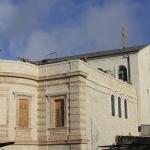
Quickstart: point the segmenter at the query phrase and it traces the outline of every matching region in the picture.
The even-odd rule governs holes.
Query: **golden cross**
[[[122,29],[121,33],[123,37],[123,48],[126,48],[126,35],[124,27],[122,27]]]

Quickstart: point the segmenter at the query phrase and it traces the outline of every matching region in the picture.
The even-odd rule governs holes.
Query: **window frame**
[[[32,96],[17,96],[17,106],[16,110],[17,108],[16,113],[16,127],[19,128],[23,129],[30,128],[31,128],[31,102]],[[19,104],[20,100],[27,100],[28,102],[28,125],[26,126],[20,126],[19,123]]]
[[[18,126],[24,128],[24,127],[28,127],[29,123],[29,100],[27,99],[19,99],[19,106],[18,110],[19,108],[18,112],[19,110],[18,117]],[[21,119],[22,118],[24,119]]]
[[[120,66],[119,67],[118,74],[118,78],[123,81],[128,81],[128,78],[127,67],[126,67],[122,65]],[[120,76],[121,73],[121,78]],[[126,78],[125,79],[125,77],[126,77]]]
[[[66,117],[67,119],[66,112],[66,95],[55,95],[57,96],[52,96],[51,98],[50,107],[51,111],[50,109],[50,128],[65,128],[67,126]],[[57,101],[58,100],[63,100],[64,102],[64,126],[60,127],[56,127],[55,122],[55,101]]]

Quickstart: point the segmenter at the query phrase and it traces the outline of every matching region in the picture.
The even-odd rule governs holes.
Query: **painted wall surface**
[[[146,86],[149,80],[149,76],[147,76],[149,72],[148,71],[149,65],[148,67],[149,62],[148,64],[150,54],[148,53],[149,46],[148,46],[139,52],[134,52],[119,54],[109,56],[105,56],[88,60],[88,63],[95,68],[101,68],[105,71],[108,70],[112,71],[114,77],[118,78],[118,76],[119,66],[124,65],[127,69],[128,74],[129,72],[127,57],[129,56],[130,75],[130,84],[134,85],[137,89],[138,105],[138,123],[139,125],[144,124],[149,122],[147,121],[145,121],[141,118],[147,118],[149,116],[146,116],[147,114],[147,109],[145,110],[145,102],[142,97],[142,100],[141,98],[141,94],[146,96],[149,94],[143,92],[142,88],[144,88],[146,92],[148,88],[144,87]],[[144,79],[145,81],[145,83],[144,83],[140,81]],[[145,112],[145,115],[143,116],[141,116],[144,112]],[[129,74],[128,76],[128,83],[129,81]],[[145,53],[145,55],[143,54],[141,53]],[[141,104],[142,102],[143,104],[143,105]],[[143,110],[144,108],[144,111],[141,110]],[[146,50],[147,52],[145,52]],[[148,119],[144,119],[146,120]]]
[[[141,110],[140,108],[141,114],[141,124],[150,124],[150,118],[149,120],[150,112],[150,94],[149,96],[150,86],[149,82],[150,80],[150,48],[148,45],[147,47],[143,49],[143,50],[139,52],[138,57],[139,73],[139,83],[140,91],[139,89],[140,96],[140,100]]]
[[[150,107],[149,109],[150,103],[150,92],[150,84],[149,86],[150,75],[149,77],[150,72],[149,67],[150,69],[150,47],[149,45],[147,46],[138,52],[130,53],[128,53],[130,60],[130,70],[131,84],[135,86],[137,88],[138,102],[138,123],[139,125],[144,124],[150,124]],[[111,70],[116,78],[118,78],[118,70],[120,65],[125,65],[128,71],[127,56],[126,58],[127,54],[117,54],[119,55],[115,55],[107,56],[99,58],[89,59],[88,63],[96,68],[101,68],[105,71],[106,70]]]
[[[47,113],[49,114],[51,111],[49,106],[51,105],[51,100],[53,96],[58,96],[62,94],[66,94],[66,108],[69,109],[65,111],[68,117],[71,111],[75,114],[81,113],[82,115],[75,116],[81,119],[77,120],[79,121],[74,121],[74,115],[71,115],[72,120],[70,120],[72,124],[69,124],[69,118],[67,118],[67,123],[66,127],[68,128],[64,133],[68,135],[68,137],[74,137],[77,141],[76,135],[80,134],[82,138],[87,136],[88,141],[88,149],[95,149],[95,146],[106,145],[111,144],[115,142],[115,136],[120,135],[138,135],[137,108],[137,92],[135,87],[115,78],[95,69],[89,65],[81,61],[73,61],[69,62],[65,62],[56,64],[46,65],[46,75],[41,73],[44,71],[39,71],[41,76],[47,76],[52,80],[47,83],[46,94],[48,95],[49,99],[47,103]],[[81,81],[86,83],[79,90],[79,86],[81,83],[76,84],[77,80],[73,79],[72,75],[76,76],[75,73],[79,71],[89,74]],[[113,93],[115,97],[115,107],[116,115],[114,116],[111,115],[111,100],[110,98]],[[118,97],[122,97],[121,98],[122,107],[121,105],[122,112],[122,118],[118,118]],[[128,119],[125,119],[124,110],[124,101],[126,98],[128,105]],[[51,121],[49,118],[47,122],[48,127],[51,127]],[[52,131],[48,131],[48,138],[52,137]],[[43,65],[39,69],[44,70],[45,69]],[[60,79],[63,77],[68,77],[64,80]],[[86,131],[80,128],[86,127]],[[70,132],[69,128],[71,125],[72,127]],[[75,98],[71,100],[70,97],[75,97]],[[70,83],[70,81],[75,81],[74,83]],[[63,131],[57,131],[58,134]],[[80,130],[76,130],[79,126]],[[55,136],[58,140],[60,138]],[[84,96],[82,95],[84,91]],[[71,104],[68,103],[71,102]]]
[[[95,149],[96,146],[109,145],[113,143],[115,143],[115,136],[120,135],[132,135],[136,136],[140,133],[138,133],[137,112],[137,92],[135,87],[115,78],[95,69],[90,66],[85,66],[81,67],[87,70],[88,70],[89,74],[87,77],[86,82],[86,105],[87,129],[88,137],[90,140],[89,144],[88,144],[90,148]],[[111,107],[111,97],[112,93],[115,97],[115,116],[112,116]],[[118,97],[122,98],[121,99],[121,104],[122,116],[123,117],[119,118],[118,113]],[[125,119],[125,116],[124,101],[126,98],[128,105],[128,119]]]
[[[74,60],[72,61],[45,65],[37,67],[37,66],[31,64],[9,61],[0,61],[0,94],[2,98],[0,102],[7,110],[0,111],[4,117],[0,118],[3,124],[0,124],[0,141],[14,141],[17,143],[13,146],[4,147],[5,150],[14,149],[37,149],[41,150],[48,149],[58,149],[62,150],[66,149],[75,150],[80,150],[95,149],[97,146],[102,145],[113,144],[116,135],[138,135],[137,128],[138,124],[137,119],[137,92],[135,87],[129,84],[104,73],[96,69],[90,65],[79,60]],[[18,102],[19,98],[29,98],[30,102],[29,117],[30,124],[28,128],[19,128],[17,124],[17,116]],[[54,102],[56,98],[63,99],[65,100],[65,126],[61,128],[56,128],[53,121],[54,115]],[[115,116],[111,116],[111,98],[112,93],[115,97],[115,110],[116,112]],[[118,118],[118,103],[117,98],[121,97],[122,118]],[[126,99],[128,103],[128,119],[125,119],[124,110],[124,99]]]
[[[0,61],[0,101],[1,107],[3,107],[0,112],[1,113],[0,130],[0,142],[5,142],[14,141],[17,143],[16,144],[21,141],[23,143],[30,143],[30,144],[35,141],[37,141],[37,87],[38,83],[37,83],[36,79],[38,76],[38,67],[34,65],[19,62],[7,61]],[[19,127],[18,126],[18,120],[17,122],[18,115],[17,110],[18,112],[18,105],[19,97],[23,99],[30,99],[29,104],[29,124],[27,128],[23,130]],[[12,149],[14,147],[8,146],[8,148]],[[25,147],[27,146],[22,146]]]

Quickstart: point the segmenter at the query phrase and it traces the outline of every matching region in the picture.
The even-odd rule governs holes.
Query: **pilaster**
[[[38,117],[37,115],[38,119],[38,123],[37,121],[38,128],[37,133],[38,131],[38,140],[40,144],[40,142],[44,143],[43,142],[45,143],[47,141],[47,137],[46,133],[47,129],[46,128],[46,96],[45,98],[46,92],[46,88],[44,87],[41,88],[40,86],[38,89],[39,94],[38,97],[38,107],[37,112],[38,110]]]
[[[70,115],[69,113],[70,117],[70,130],[69,139],[72,140],[87,140],[86,127],[86,111],[85,105],[86,101],[85,96],[85,83],[86,85],[85,78],[82,76],[78,76],[76,77],[70,78],[70,84],[69,82],[70,92]]]

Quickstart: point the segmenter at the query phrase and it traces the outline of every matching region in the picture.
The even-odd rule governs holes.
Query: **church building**
[[[150,45],[145,45],[105,51],[101,51],[73,56],[66,58],[47,59],[35,62],[25,61],[25,62],[2,60],[0,60],[0,143],[6,143],[13,142],[13,144],[3,147],[4,150],[96,150],[103,149],[102,146],[116,145],[116,138],[125,136],[128,137],[145,137],[150,136],[150,50]]]

